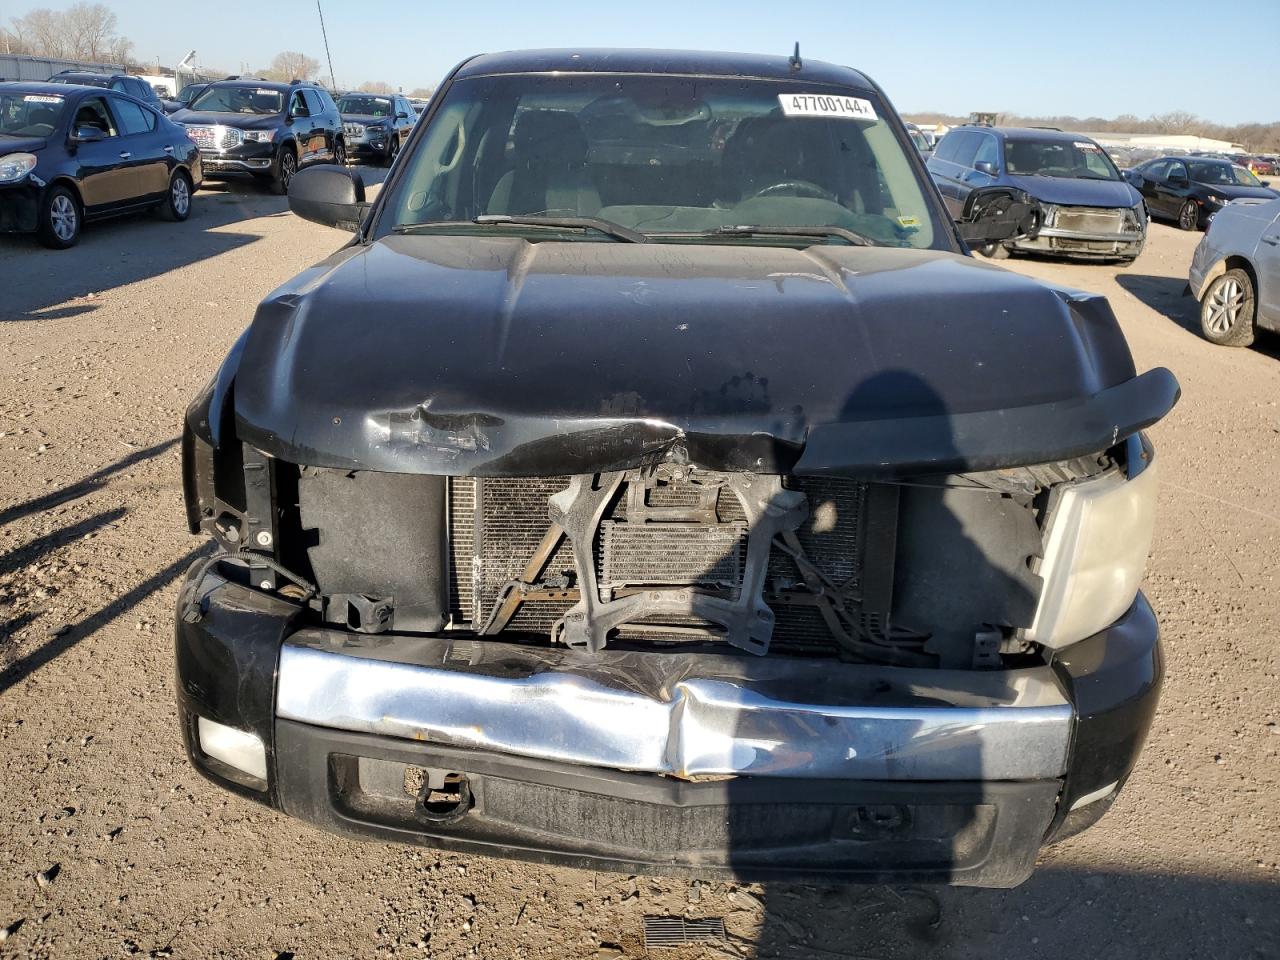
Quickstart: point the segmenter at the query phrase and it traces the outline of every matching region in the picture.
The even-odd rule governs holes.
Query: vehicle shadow
[[[160,455],[175,445],[179,440],[175,437],[147,447],[138,449],[90,474],[79,481],[36,498],[18,503],[0,510],[0,526],[27,515],[42,512],[86,495],[103,486],[109,477],[127,468]]]
[[[750,956],[786,960],[940,960],[1109,957],[1122,960],[1273,957],[1280,948],[1280,884],[1262,879],[1252,881],[1181,875],[1087,870],[1076,866],[1051,864],[1042,866],[1025,884],[1010,890],[913,886],[819,887],[781,884],[771,886],[761,917],[761,933]]]
[[[729,863],[740,876],[768,876],[771,861],[818,876],[823,873],[874,882],[886,876],[915,877],[922,884],[981,882],[1007,885],[1023,876],[1053,818],[1051,778],[1014,785],[987,743],[967,728],[937,729],[921,718],[911,728],[868,727],[846,747],[851,780],[811,781],[763,805],[760,778],[740,777],[726,782]],[[987,515],[1000,495],[977,484],[965,487],[920,479],[899,492],[892,596],[896,625],[932,637],[922,648],[953,669],[973,664],[979,632],[1030,624],[1038,594],[1035,578],[1025,573],[1030,555],[995,542],[1013,533],[975,535],[974,511]],[[956,895],[935,887],[826,887],[768,881],[750,896],[758,910],[757,934],[750,943],[756,957],[864,960],[937,955],[943,940],[943,904]],[[927,451],[929,462],[954,463],[960,457],[946,400],[933,385],[909,370],[886,370],[855,386],[843,404],[843,422],[882,418],[884,409],[897,409],[915,450]],[[736,740],[769,755],[770,762],[804,763],[805,757],[740,713]],[[928,695],[913,687],[909,668],[883,672],[874,704],[920,703]],[[861,595],[874,574],[869,570],[841,588]],[[859,606],[865,621],[854,633],[874,637]],[[1012,687],[990,695],[1012,700]],[[890,741],[899,744],[889,756],[881,754]],[[908,610],[917,622],[895,613]],[[831,506],[813,502],[811,511]]]
[[[157,571],[125,593],[51,637],[41,646],[17,659],[0,670],[0,695],[77,644],[83,639],[130,610],[166,586],[202,555],[211,552],[213,545],[207,544],[189,551]]]
[[[5,276],[4,293],[0,300],[0,322],[58,319],[92,313],[100,304],[93,302],[103,292],[157,276],[254,243],[260,238],[253,233],[222,229],[239,222],[265,217],[288,215],[286,198],[272,196],[254,183],[235,183],[222,190],[197,192],[190,218],[184,223],[167,223],[147,213],[87,224],[78,245],[70,250],[52,251],[40,247],[32,236],[0,235],[0,275]]]
[[[1145,305],[1197,337],[1202,337],[1199,304],[1191,294],[1186,281],[1175,277],[1122,273],[1115,277],[1117,284]],[[1268,330],[1259,330],[1253,345],[1253,350],[1280,361],[1280,337]]]

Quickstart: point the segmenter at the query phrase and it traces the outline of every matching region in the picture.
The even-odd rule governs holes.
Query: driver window
[[[110,138],[118,135],[113,118],[102,97],[94,97],[83,100],[77,110],[73,127],[87,126],[100,130],[104,136]]]
[[[292,95],[290,99],[289,115],[293,117],[305,117],[309,116],[309,112],[307,108],[301,91],[295,91]]]
[[[1173,162],[1170,166],[1167,175],[1167,179],[1172,180],[1188,181],[1187,169],[1184,163],[1180,162]]]

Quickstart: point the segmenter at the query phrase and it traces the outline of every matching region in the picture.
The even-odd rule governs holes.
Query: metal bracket
[[[553,640],[594,653],[605,648],[609,633],[623,624],[656,615],[693,616],[723,627],[727,643],[759,656],[767,653],[774,626],[774,614],[762,597],[772,542],[776,535],[797,529],[808,516],[807,498],[800,492],[783,489],[778,475],[725,474],[724,484],[738,497],[748,521],[749,532],[741,586],[735,599],[715,596],[691,588],[646,590],[609,601],[601,601],[593,545],[604,512],[622,482],[644,484],[639,471],[573,477],[568,487],[549,498],[550,519],[570,538],[578,578],[579,600],[553,627]]]

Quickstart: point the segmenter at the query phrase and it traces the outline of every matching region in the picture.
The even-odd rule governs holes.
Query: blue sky
[[[384,80],[405,89],[436,85],[454,63],[470,53],[537,46],[649,46],[787,54],[798,39],[806,56],[855,66],[876,79],[901,111],[939,110],[962,115],[974,110],[1105,117],[1185,110],[1222,123],[1280,120],[1273,67],[1280,42],[1280,1],[1222,5],[1206,16],[1204,1],[1162,0],[1158,3],[1024,0],[1020,3],[917,0],[764,3],[751,0],[642,0],[638,3],[487,0],[483,2],[413,2],[409,0],[322,0],[337,80],[348,87],[366,80]],[[121,32],[134,40],[138,56],[173,63],[194,46],[202,64],[232,71],[265,66],[279,49],[297,49],[323,61],[324,53],[314,0],[225,0],[157,5],[155,0],[103,0],[118,13]],[[19,15],[32,6],[66,7],[74,0],[1,0],[0,18]]]

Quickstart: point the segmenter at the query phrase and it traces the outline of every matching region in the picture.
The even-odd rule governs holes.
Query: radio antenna
[[[795,44],[793,53],[789,59],[789,64],[792,71],[797,71],[801,69],[803,65],[800,53],[800,46],[798,40]]]

